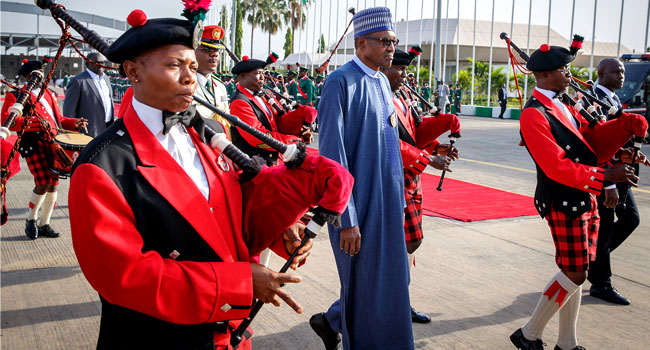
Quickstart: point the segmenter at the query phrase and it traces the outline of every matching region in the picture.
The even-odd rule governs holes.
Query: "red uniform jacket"
[[[62,115],[59,107],[57,98],[50,89],[46,89],[43,95],[43,97],[50,106],[54,114],[53,116],[49,114],[40,101],[35,104],[35,111],[38,115],[47,120],[52,128],[52,133],[57,134],[57,128],[61,128],[69,130],[76,130],[75,123],[77,119],[65,117]],[[1,117],[3,124],[9,113],[9,107],[13,105],[16,101],[16,96],[12,93],[8,93],[5,98],[1,113]],[[21,127],[25,117],[16,117],[14,126],[9,129],[13,131],[19,131]],[[32,93],[28,101],[33,104],[36,98]],[[22,113],[27,116],[27,108],[25,108]]]
[[[430,153],[417,147],[417,140],[415,123],[411,108],[401,96],[393,98],[394,108],[399,120],[400,142],[400,148],[404,169],[409,171],[415,175],[422,173],[429,162]],[[403,108],[407,108],[405,114]]]
[[[247,97],[263,112],[271,128],[268,130],[258,118],[254,110],[246,101],[239,99],[232,99],[230,106],[230,113],[238,117],[243,121],[264,133],[269,134],[276,139],[286,144],[298,141],[300,139],[293,135],[284,134],[279,132],[276,122],[277,117],[272,107],[267,103],[262,104],[242,86],[238,84],[237,87],[240,93]],[[240,133],[243,137],[251,146],[268,150],[270,147],[255,137],[243,131]],[[271,114],[267,113],[271,110]]]
[[[434,117],[424,117],[421,123],[416,126],[412,108],[410,103],[402,97],[402,93],[393,99],[395,108],[399,121],[400,147],[404,169],[411,171],[415,175],[420,174],[426,167],[429,162],[429,155],[433,153],[439,142],[437,138],[445,132],[449,130],[454,133],[460,133],[460,123],[456,115],[442,113]],[[402,108],[402,103],[407,111],[405,114]]]
[[[219,321],[247,318],[252,300],[252,280],[248,249],[242,237],[242,190],[233,166],[216,151],[201,142],[193,128],[188,130],[200,155],[210,188],[209,201],[204,197],[185,172],[160,144],[130,106],[124,117],[89,145],[73,171],[69,195],[70,218],[73,244],[81,269],[89,282],[109,304],[102,306],[119,310],[126,308],[125,323],[142,313],[150,329],[162,334],[177,331],[183,334],[189,328],[180,328],[174,325],[197,325],[202,328]],[[118,330],[126,331],[113,314],[110,337],[114,337]],[[214,332],[216,344],[228,344],[229,334]],[[166,323],[164,327],[156,326],[159,319]],[[105,339],[110,348],[115,340]],[[273,250],[284,256],[283,248]],[[105,318],[111,317],[102,313],[102,328]],[[176,230],[173,225],[181,225],[182,230]],[[191,238],[195,244],[186,244]]]
[[[597,195],[601,192],[604,178],[604,172],[602,168],[581,164],[571,159],[567,158],[565,150],[556,142],[547,119],[540,111],[534,108],[525,108],[521,114],[520,123],[521,134],[531,155],[536,163],[548,178],[563,185]],[[576,129],[555,104],[539,91],[535,90],[532,96],[547,108],[549,114],[558,120],[574,133],[587,147],[591,148],[581,133]],[[566,106],[581,126],[586,126],[587,122],[572,107]]]

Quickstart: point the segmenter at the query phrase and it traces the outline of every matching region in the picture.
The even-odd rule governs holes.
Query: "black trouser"
[[[454,100],[454,104],[455,110],[457,114],[460,114],[461,108],[461,102],[460,98],[455,98]]]
[[[499,117],[499,118],[503,118],[503,116],[506,110],[507,100],[500,100],[499,103],[501,107],[501,111]]]
[[[600,220],[600,225],[597,246],[596,260],[589,264],[588,280],[594,285],[603,285],[610,282],[611,273],[610,254],[623,243],[638,226],[640,222],[640,218],[639,214],[632,190],[627,190],[627,185],[620,182],[617,186],[621,201],[627,191],[627,197],[625,203],[625,207],[618,205],[614,208],[606,208],[603,204],[605,196],[602,192],[598,197],[598,205]]]

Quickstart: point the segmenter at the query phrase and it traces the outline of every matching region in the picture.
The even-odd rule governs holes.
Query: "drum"
[[[74,163],[87,144],[93,139],[92,137],[84,134],[76,133],[59,133],[54,138],[55,142],[60,145],[63,150],[72,161]],[[72,165],[65,167],[62,165],[58,157],[53,156],[51,171],[63,178],[69,178]]]

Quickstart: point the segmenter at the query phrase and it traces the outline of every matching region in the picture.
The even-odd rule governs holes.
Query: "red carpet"
[[[453,179],[445,178],[442,191],[436,191],[439,182],[440,176],[423,173],[422,177],[423,197],[423,215],[452,219],[467,222],[523,216],[533,216],[538,214],[534,207],[532,197],[517,194],[471,183]],[[308,146],[308,154],[318,155],[318,149]]]
[[[423,215],[453,219],[466,222],[513,217],[538,215],[535,209],[532,197],[517,194],[458,180],[445,178],[442,191],[436,191],[440,177],[435,175],[422,174],[423,198]]]

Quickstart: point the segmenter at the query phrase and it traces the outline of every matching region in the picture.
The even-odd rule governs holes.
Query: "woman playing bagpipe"
[[[632,183],[636,178],[631,167],[624,165],[603,168],[631,136],[646,136],[648,125],[642,116],[624,113],[615,121],[600,122],[578,105],[564,92],[571,82],[569,63],[573,61],[582,41],[573,41],[570,51],[561,47],[544,44],[529,57],[521,55],[527,60],[526,68],[535,75],[537,85],[530,100],[526,104],[521,116],[520,125],[522,139],[537,167],[537,185],[534,202],[539,214],[548,221],[556,250],[555,260],[560,271],[548,282],[529,321],[509,337],[518,349],[543,349],[542,334],[545,327],[554,314],[559,312],[559,330],[556,350],[585,349],[578,345],[576,333],[577,318],[582,296],[582,284],[586,279],[589,262],[593,260],[595,254],[599,222],[595,195],[601,192],[604,180]],[[509,47],[517,48],[502,34]]]
[[[279,306],[282,300],[300,314],[303,308],[280,285],[300,282],[299,276],[274,272],[250,260],[267,247],[286,259],[293,250],[288,263],[294,268],[307,257],[311,244],[306,238],[313,238],[325,221],[335,222],[348,203],[353,180],[341,166],[324,158],[305,155],[291,163],[293,169],[283,166],[263,167],[261,159],[251,159],[233,146],[218,123],[196,114],[193,105],[197,66],[195,51],[201,29],[200,17],[209,9],[209,2],[187,2],[184,14],[191,21],[171,18],[150,19],[140,10],[133,11],[127,19],[131,27],[109,47],[93,32],[78,29],[79,24],[50,0],[42,0],[38,6],[51,8],[53,15],[74,23],[78,31],[111,61],[120,64],[120,70],[132,83],[133,98],[123,117],[89,144],[75,164],[70,187],[69,206],[73,244],[82,271],[101,299],[102,311],[98,348],[223,349],[250,349],[250,332],[247,325],[254,299]],[[307,210],[316,206],[314,220],[307,225],[303,240],[293,225]],[[278,142],[269,138],[264,141],[280,149]],[[234,117],[228,120],[234,125],[243,125]],[[245,330],[233,331],[242,323]]]
[[[399,49],[395,50],[391,67],[380,69],[388,78],[393,94],[393,102],[397,116],[400,141],[400,149],[404,170],[404,189],[406,202],[404,227],[407,251],[409,258],[409,267],[414,263],[414,253],[421,243],[423,238],[422,223],[422,189],[420,179],[420,175],[428,165],[440,170],[448,169],[450,161],[458,158],[458,151],[452,146],[448,144],[440,144],[436,139],[445,131],[450,130],[454,133],[460,133],[460,124],[457,117],[452,114],[447,115],[443,114],[422,118],[417,101],[411,101],[410,91],[403,86],[407,77],[406,72],[409,65],[421,50],[416,46],[407,53]],[[422,323],[430,322],[430,316],[418,312],[411,306],[411,317],[413,322]],[[450,157],[445,156],[449,153]]]
[[[8,130],[19,132],[26,121],[28,125],[21,136],[18,151],[25,159],[29,169],[34,179],[35,186],[31,195],[28,214],[26,219],[25,232],[28,237],[33,240],[41,236],[54,238],[60,235],[50,225],[50,219],[56,204],[57,196],[57,186],[59,182],[59,176],[51,170],[53,159],[55,155],[52,138],[57,134],[59,129],[63,129],[77,131],[86,126],[88,120],[81,118],[67,118],[62,115],[58,104],[57,97],[53,91],[39,83],[32,91],[29,98],[23,109],[24,115],[15,118]],[[34,70],[42,69],[44,61],[29,61],[25,59],[18,71],[18,75],[27,79]],[[10,113],[10,108],[16,101],[20,91],[15,91],[7,94],[1,113],[3,125]],[[42,208],[40,222],[37,226],[37,216],[40,208]],[[39,101],[35,101],[42,89],[43,94]],[[51,59],[45,58],[46,62]]]

